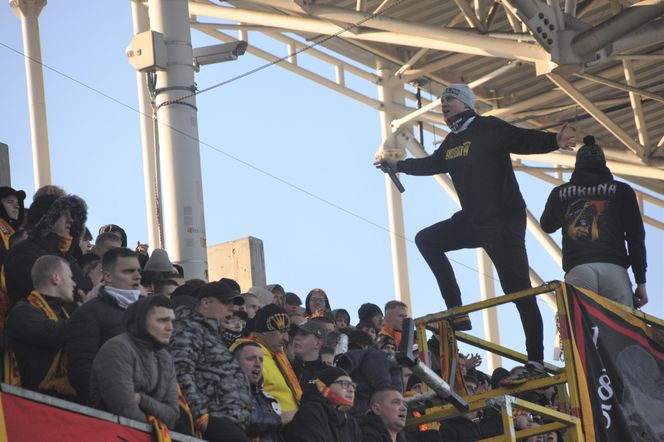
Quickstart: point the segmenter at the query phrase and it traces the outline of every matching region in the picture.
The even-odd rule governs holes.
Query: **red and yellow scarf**
[[[348,412],[353,406],[353,402],[346,399],[334,392],[323,382],[319,379],[315,379],[314,384],[317,388],[317,389],[330,404],[334,406],[337,411],[342,412]]]
[[[57,352],[45,377],[39,384],[39,390],[52,391],[61,396],[72,397],[76,395],[76,392],[69,382],[67,375],[67,359],[62,349]],[[6,352],[4,359],[5,371],[5,382],[17,386],[21,386],[20,375],[18,371],[14,354],[11,350],[10,352]],[[60,319],[43,297],[38,291],[33,290],[28,297],[27,300],[30,304],[41,311],[52,321],[59,321]],[[69,318],[67,311],[62,309],[63,316],[67,319]]]
[[[258,343],[269,351],[271,355],[276,362],[279,369],[286,382],[293,394],[298,404],[300,403],[302,396],[302,390],[297,377],[287,356],[283,349],[278,352],[273,351],[259,338],[252,333],[247,339]]]

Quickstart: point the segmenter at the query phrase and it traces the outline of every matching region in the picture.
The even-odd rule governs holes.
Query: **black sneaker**
[[[453,330],[458,331],[467,331],[472,329],[472,323],[468,315],[469,314],[463,314],[452,319],[450,322]]]
[[[500,386],[507,388],[515,387],[521,385],[530,380],[541,378],[548,376],[547,372],[545,371],[542,363],[533,361],[530,361],[525,365],[523,370],[518,371],[511,375],[506,377],[500,381]]]

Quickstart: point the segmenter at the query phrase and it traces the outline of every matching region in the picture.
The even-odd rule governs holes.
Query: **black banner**
[[[636,316],[597,294],[565,285],[569,329],[571,334],[580,390],[581,410],[586,440],[614,442],[649,442],[664,441],[664,328],[647,324]]]

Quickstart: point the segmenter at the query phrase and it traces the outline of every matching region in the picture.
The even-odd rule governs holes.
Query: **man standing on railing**
[[[516,127],[495,117],[483,117],[475,113],[475,96],[466,84],[450,84],[442,93],[442,112],[451,131],[437,150],[428,157],[395,161],[389,158],[382,158],[375,164],[379,168],[386,163],[398,172],[420,176],[449,173],[460,201],[461,209],[449,219],[425,228],[416,235],[415,241],[422,255],[433,272],[448,309],[462,305],[460,290],[450,263],[444,252],[468,248],[483,247],[495,265],[504,293],[511,293],[531,288],[528,261],[525,246],[526,206],[513,171],[510,153],[523,154],[547,153],[557,149],[570,150],[575,143],[574,134],[564,126],[558,134]],[[528,357],[532,371],[543,370],[543,323],[535,297],[530,297],[516,302],[525,332]],[[468,315],[460,315],[453,319],[452,324],[456,330],[468,330],[472,327]]]

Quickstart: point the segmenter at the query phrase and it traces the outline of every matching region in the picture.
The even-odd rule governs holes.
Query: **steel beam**
[[[400,118],[396,119],[391,122],[391,130],[393,133],[396,132],[403,126],[434,109],[442,105],[439,99],[438,99]]]
[[[481,22],[479,17],[475,13],[466,0],[454,0],[454,2],[457,6],[465,18],[469,26],[478,30],[481,32],[485,32],[486,29],[483,23]],[[481,0],[475,0],[477,2]]]
[[[664,170],[658,168],[635,164],[630,164],[613,161],[607,161],[607,165],[615,174],[662,180],[664,180]],[[557,164],[570,167],[574,167],[575,163],[575,155],[553,152],[546,154],[524,155],[512,155],[512,158],[517,158],[528,161],[551,164]]]
[[[634,114],[635,125],[638,132],[640,144],[644,146],[646,150],[645,155],[648,156],[650,148],[650,142],[640,97],[635,92],[630,91],[629,96]],[[624,73],[627,84],[631,87],[637,87],[637,82],[634,70],[632,65],[632,61],[627,60],[623,60]],[[660,100],[664,103],[664,97]]]
[[[645,148],[641,145],[633,140],[625,131],[614,122],[591,101],[586,97],[568,81],[558,74],[548,73],[547,76],[551,81],[559,87],[574,101],[591,115],[629,149],[636,154],[643,158],[645,153]]]
[[[635,30],[664,13],[664,0],[642,0],[605,21],[586,31],[582,32],[572,39],[571,48],[573,52],[580,56],[584,56],[592,53],[614,42],[618,39]]]
[[[635,81],[634,84],[625,84],[592,74],[582,73],[580,74],[575,74],[577,77],[584,78],[593,82],[614,88],[623,91],[640,96],[664,103],[664,97],[658,94],[652,93],[640,88],[635,87]],[[624,63],[628,61],[626,59],[623,64],[623,68],[625,69],[625,76],[630,76],[627,72]],[[628,69],[632,72],[631,77],[633,77],[633,64],[629,63],[630,68]]]
[[[616,40],[612,45],[612,54],[619,54],[637,49],[638,48],[660,43],[664,40],[664,20],[660,19],[647,23],[636,30]]]
[[[468,31],[427,26],[380,16],[362,23],[362,27],[373,27],[376,31],[367,31],[360,33],[352,33],[337,25],[325,20],[331,20],[351,23],[357,23],[370,17],[368,14],[340,8],[313,5],[310,7],[311,13],[321,18],[295,17],[281,14],[204,4],[190,1],[190,11],[192,15],[212,17],[256,25],[273,26],[293,31],[310,32],[328,35],[339,35],[339,37],[433,49],[509,59],[518,59],[531,62],[548,60],[549,56],[542,48],[533,44],[508,41],[484,36]]]
[[[395,72],[395,77],[399,77],[406,71],[412,68],[412,66],[420,60],[430,49],[424,48],[419,50],[405,63]]]
[[[489,81],[506,73],[516,68],[521,66],[521,62],[508,62],[508,64],[496,69],[481,77],[468,83],[468,86],[473,89],[482,85]]]
[[[526,208],[527,218],[527,226],[529,230],[547,252],[551,256],[558,266],[562,268],[562,251],[555,241],[552,239],[550,235],[543,231],[536,217],[532,214],[530,210]]]
[[[279,63],[278,65],[283,68],[302,76],[363,103],[377,110],[382,109],[382,104],[377,100],[360,93],[327,78],[292,63]],[[238,41],[236,38],[222,32],[211,30],[205,27],[200,27],[196,24],[192,24],[192,28],[225,42],[234,42]],[[247,47],[249,53],[272,63],[279,61],[282,58],[257,48],[254,44]]]

